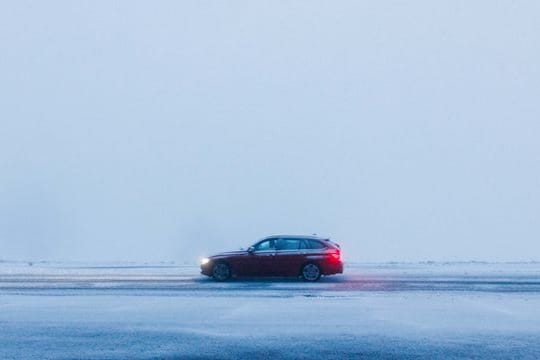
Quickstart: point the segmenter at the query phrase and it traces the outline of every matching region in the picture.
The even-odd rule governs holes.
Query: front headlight
[[[203,265],[207,264],[210,260],[209,258],[204,258],[202,259],[201,260],[201,265]]]

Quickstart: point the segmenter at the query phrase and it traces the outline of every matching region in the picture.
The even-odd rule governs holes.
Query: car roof
[[[299,239],[309,239],[322,241],[329,240],[329,239],[321,237],[314,235],[290,235],[283,234],[279,235],[274,235],[268,236],[260,240],[274,239],[279,238]]]

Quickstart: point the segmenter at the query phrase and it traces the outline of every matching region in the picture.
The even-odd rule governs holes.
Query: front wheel
[[[321,273],[320,269],[317,265],[312,263],[307,263],[309,264],[304,265],[302,269],[301,274],[302,278],[306,281],[317,281],[321,277]]]
[[[231,275],[231,271],[229,265],[226,265],[228,264],[222,262],[218,262],[213,266],[212,271],[213,278],[218,281],[225,281],[229,279]]]

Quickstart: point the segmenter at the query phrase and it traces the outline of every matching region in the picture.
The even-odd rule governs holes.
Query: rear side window
[[[300,245],[300,241],[297,239],[278,239],[276,243],[276,250],[295,250],[299,249]]]
[[[319,241],[310,239],[308,240],[307,240],[309,248],[312,249],[323,249],[327,247],[322,243]]]

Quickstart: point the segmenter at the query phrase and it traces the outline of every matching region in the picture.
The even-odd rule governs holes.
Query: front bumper
[[[205,264],[200,266],[201,270],[201,274],[208,276],[212,276],[212,263],[210,260],[209,262]]]

